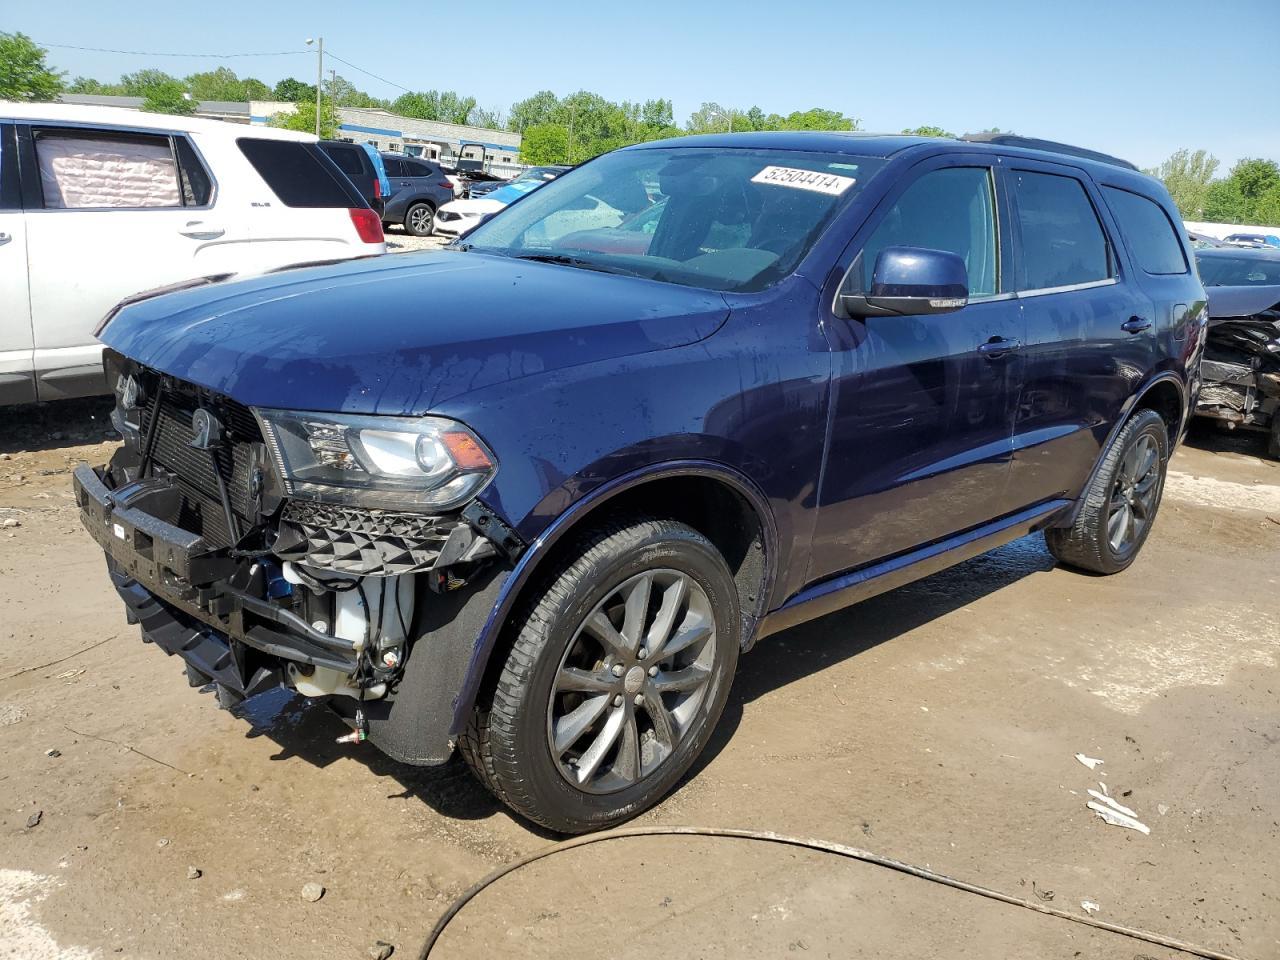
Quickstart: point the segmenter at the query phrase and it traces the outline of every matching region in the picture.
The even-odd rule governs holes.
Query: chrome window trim
[[[1119,285],[1120,279],[1114,276],[1105,279],[1046,288],[1039,288],[1028,290],[1018,291],[1016,295],[1021,298],[1032,297],[1078,291],[1112,285]]]

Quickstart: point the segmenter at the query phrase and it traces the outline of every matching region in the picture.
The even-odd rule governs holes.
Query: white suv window
[[[57,209],[182,207],[183,201],[177,164],[168,137],[127,134],[100,134],[84,131],[38,131],[35,142],[45,208]]]

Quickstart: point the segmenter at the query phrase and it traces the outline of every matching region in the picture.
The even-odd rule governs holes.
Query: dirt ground
[[[729,706],[705,759],[679,789],[638,823],[759,829],[850,844],[1075,913],[1092,900],[1101,919],[1160,932],[1252,960],[1280,958],[1280,470],[1251,439],[1197,432],[1175,458],[1158,524],[1138,564],[1120,577],[1094,578],[1055,568],[1039,535],[766,642],[742,661]],[[180,662],[139,641],[107,583],[99,550],[82,530],[68,488],[71,466],[109,455],[105,401],[0,411],[0,958],[358,958],[376,956],[379,939],[411,958],[451,899],[491,869],[554,840],[504,812],[457,763],[435,771],[398,766],[369,747],[335,744],[344,727],[322,708],[272,693],[251,702],[245,718],[217,710],[211,693],[187,687]],[[887,957],[1166,958],[1180,954],[844,859],[744,840],[619,839],[544,859],[491,886],[458,915],[433,957]],[[1150,828],[1150,836],[1105,823],[1085,807],[1100,781]],[[326,888],[318,903],[300,895],[311,881]],[[1092,772],[1073,757],[1077,752],[1106,761]]]

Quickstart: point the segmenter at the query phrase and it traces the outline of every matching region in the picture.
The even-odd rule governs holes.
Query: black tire
[[[1273,413],[1270,428],[1268,448],[1268,453],[1272,458],[1280,460],[1280,411]]]
[[[1100,574],[1112,574],[1125,570],[1135,560],[1152,528],[1162,495],[1169,454],[1168,426],[1157,412],[1145,409],[1136,412],[1124,426],[1106,452],[1098,470],[1083,495],[1083,501],[1072,527],[1046,529],[1046,542],[1052,555],[1065,565]],[[1134,493],[1140,487],[1126,474],[1128,459],[1150,449],[1153,444],[1156,455],[1149,489]],[[1117,512],[1125,509],[1121,501],[1128,502],[1132,536],[1116,545],[1110,526]],[[1135,503],[1134,496],[1147,503],[1140,511]]]
[[[435,209],[430,203],[420,202],[411,205],[406,211],[403,223],[405,230],[412,235],[422,237],[430,236],[434,233]]]
[[[478,778],[505,804],[524,817],[556,832],[577,833],[610,827],[635,816],[662,799],[702,752],[723,710],[736,667],[741,627],[737,588],[724,559],[707,539],[687,525],[668,520],[641,519],[607,524],[584,539],[561,568],[533,595],[512,622],[513,642],[496,681],[486,687],[459,746]],[[579,742],[595,744],[615,712],[630,718],[635,778],[621,777],[606,791],[572,782],[568,765],[580,764],[590,751],[566,761],[564,747],[557,752],[551,743],[561,735],[554,712],[575,700],[559,686],[585,638],[593,638],[585,624],[632,583],[646,581],[641,622],[653,625],[637,631],[640,674],[667,679],[690,669],[677,667],[678,652],[664,668],[644,659],[646,637],[654,637],[671,587],[659,587],[662,577],[686,581],[667,621],[673,648],[692,622],[705,634],[707,620],[714,621],[713,633],[701,642],[699,692],[678,733],[667,712],[665,737],[659,737],[657,722],[637,735],[637,726],[655,714],[642,702],[651,690],[633,665],[624,676],[606,658],[590,668],[593,677],[621,677],[630,700],[615,690],[603,695],[609,704]],[[613,757],[610,766],[621,770],[625,731],[599,757]],[[667,691],[657,693],[658,709],[666,713],[664,696],[687,696]],[[576,694],[584,701],[599,694],[595,692]],[[651,656],[661,659],[661,641]],[[692,620],[695,601],[702,613]],[[643,693],[631,684],[645,682]]]

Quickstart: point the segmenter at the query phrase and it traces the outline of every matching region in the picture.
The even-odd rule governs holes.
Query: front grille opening
[[[141,436],[145,437],[150,430],[153,411],[157,421],[151,455],[155,467],[174,477],[183,496],[173,523],[181,528],[201,535],[211,547],[232,546],[232,536],[221,505],[218,475],[226,485],[232,510],[242,531],[256,523],[257,510],[252,492],[253,444],[262,444],[262,436],[256,419],[248,408],[231,400],[177,381],[166,380],[158,407],[148,406],[143,416]],[[224,441],[213,451],[192,447],[195,434],[191,419],[198,408],[213,413],[224,429]]]

